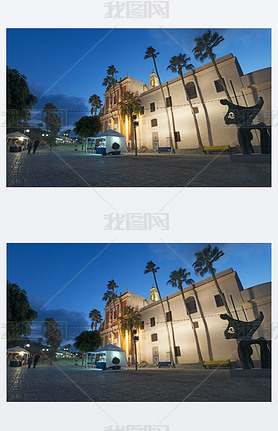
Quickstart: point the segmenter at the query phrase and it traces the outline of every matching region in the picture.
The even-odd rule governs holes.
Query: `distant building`
[[[125,135],[127,142],[130,142],[130,126],[128,117],[124,123],[119,114],[118,103],[121,99],[125,91],[137,92],[140,97],[142,108],[138,116],[137,139],[139,149],[144,146],[151,150],[156,150],[158,146],[165,146],[169,141],[169,132],[167,119],[161,91],[156,74],[151,72],[149,86],[128,76],[115,85],[114,89],[105,92],[105,104],[101,111],[100,116],[103,131],[112,128]],[[192,103],[200,130],[201,139],[204,146],[215,145],[237,145],[237,127],[232,125],[225,125],[224,116],[227,111],[227,107],[220,104],[219,100],[226,98],[221,84],[211,61],[210,62],[184,74],[184,78],[187,91]],[[264,106],[253,122],[264,122],[269,126],[271,122],[271,68],[263,69],[244,75],[236,57],[230,54],[215,60],[224,79],[233,103],[243,106],[252,106],[258,102],[260,95],[264,100]],[[199,148],[193,117],[189,103],[186,99],[184,89],[179,75],[162,84],[171,125],[171,133],[173,145],[176,149],[183,150]],[[253,131],[254,137],[252,142],[254,146],[259,145],[259,131]]]
[[[105,307],[105,319],[101,327],[102,345],[114,344],[125,349],[128,358],[131,359],[131,342],[130,337],[121,335],[117,319],[125,306],[138,307],[143,324],[138,332],[139,339],[137,343],[138,357],[139,362],[145,361],[151,364],[161,361],[169,361],[171,357],[166,326],[164,320],[161,306],[156,289],[152,286],[149,300],[128,291],[116,299],[115,310],[113,305]],[[212,278],[210,277],[184,289],[184,293],[200,345],[200,349],[204,360],[238,360],[236,340],[225,340],[224,333],[228,322],[220,319],[220,313],[225,315],[226,311]],[[237,273],[231,268],[215,275],[216,276],[234,318],[245,321],[251,321],[258,317],[260,310],[264,315],[264,319],[253,338],[263,336],[270,342],[271,338],[271,282],[255,286],[248,289],[243,289]],[[177,291],[162,299],[166,313],[172,356],[177,364],[194,363],[198,362],[198,358],[193,329],[185,308],[181,293],[178,289]],[[253,359],[259,359],[259,348],[254,346]]]

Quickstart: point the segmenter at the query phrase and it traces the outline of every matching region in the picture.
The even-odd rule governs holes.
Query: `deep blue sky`
[[[157,276],[162,296],[168,295],[176,291],[171,287],[166,285],[171,271],[182,267],[191,272],[191,276],[196,282],[202,279],[194,273],[191,266],[194,261],[194,253],[208,244],[168,244],[173,250],[164,244],[112,244],[108,248],[106,244],[8,244],[8,280],[26,290],[32,307],[39,312],[39,320],[43,321],[47,317],[52,317],[60,321],[67,321],[71,324],[86,325],[89,320],[88,315],[91,309],[96,308],[102,312],[105,305],[102,299],[108,281],[114,279],[119,286],[118,293],[124,293],[127,289],[148,299],[153,280],[150,274],[144,275],[145,266],[147,261],[152,260],[160,267]],[[225,254],[215,265],[217,273],[230,267],[237,271],[244,288],[270,281],[271,277],[271,246],[267,244],[214,244],[223,250]],[[82,331],[85,327],[71,329],[66,338],[71,339]],[[40,311],[43,306],[70,281],[70,283]],[[79,273],[95,256],[96,259],[91,263],[80,273]],[[103,249],[100,255],[96,257]]]
[[[83,115],[88,115],[88,100],[91,94],[97,94],[103,99],[104,88],[102,84],[108,66],[114,64],[119,72],[117,78],[124,78],[127,73],[134,78],[149,84],[149,76],[153,68],[152,59],[143,60],[146,48],[151,45],[160,53],[157,62],[162,82],[176,77],[171,71],[166,71],[170,57],[181,52],[191,56],[191,61],[197,68],[200,64],[193,58],[192,49],[195,45],[194,38],[202,34],[207,29],[114,29],[110,33],[110,29],[7,29],[7,63],[11,68],[16,68],[26,76],[32,92],[40,99],[36,108],[42,109],[46,102],[53,102],[58,108],[85,112],[68,113],[68,119],[69,127]],[[244,73],[271,66],[271,31],[267,29],[211,29],[218,31],[225,39],[215,50],[217,58],[232,52],[237,57]],[[60,80],[58,80],[90,50],[88,54]],[[41,121],[37,115],[36,123]],[[40,98],[46,90],[46,95]]]

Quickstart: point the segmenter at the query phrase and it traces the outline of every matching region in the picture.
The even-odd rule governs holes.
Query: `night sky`
[[[157,274],[158,283],[163,297],[175,292],[174,288],[166,285],[170,272],[181,267],[189,271],[195,282],[202,279],[194,273],[192,266],[195,252],[203,248],[206,244],[140,244],[8,244],[8,258],[7,279],[26,290],[32,307],[39,313],[38,321],[44,321],[46,317],[52,317],[59,321],[67,321],[70,326],[62,344],[73,343],[74,337],[87,328],[89,311],[95,308],[103,312],[105,304],[102,298],[109,280],[114,279],[119,286],[118,293],[124,293],[127,289],[148,299],[153,280],[151,273],[144,275],[144,271],[147,261],[153,260],[160,269]],[[215,244],[226,254],[214,264],[218,273],[231,267],[237,271],[244,288],[271,281],[271,244],[256,244]],[[38,329],[33,334],[34,339],[40,336]]]
[[[32,124],[36,124],[42,120],[41,110],[47,102],[52,102],[58,109],[72,111],[63,116],[64,120],[64,129],[74,127],[74,123],[81,117],[90,114],[88,100],[92,94],[97,94],[103,99],[104,88],[102,84],[108,66],[114,64],[118,72],[117,79],[123,78],[128,74],[132,77],[145,83],[149,83],[149,76],[153,69],[152,59],[143,60],[147,46],[152,45],[160,54],[157,59],[157,63],[162,82],[173,79],[176,75],[166,69],[172,56],[182,52],[191,57],[191,61],[195,67],[202,65],[193,58],[192,49],[195,45],[194,39],[208,29],[69,29],[7,29],[7,64],[12,68],[17,68],[21,74],[26,75],[31,91],[39,100],[32,117]],[[237,57],[244,73],[271,66],[271,31],[267,29],[211,29],[218,31],[225,39],[215,50],[217,58],[232,52]]]

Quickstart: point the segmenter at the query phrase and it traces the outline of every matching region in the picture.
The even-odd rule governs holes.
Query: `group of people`
[[[27,146],[28,152],[29,155],[33,147],[33,154],[35,153],[39,145],[40,141],[39,139],[36,139],[34,142],[30,139]]]
[[[39,354],[36,354],[34,358],[32,355],[33,354],[31,354],[28,359],[28,369],[31,368],[32,362],[33,364],[33,368],[35,368],[39,360],[40,356]]]
[[[27,146],[28,152],[29,155],[33,147],[33,154],[35,153],[41,141],[38,139],[37,138],[34,142],[30,139]],[[46,145],[49,146],[49,150],[51,151],[53,145],[51,141],[50,143]],[[43,144],[42,146],[44,146],[44,140],[43,142],[42,140]]]

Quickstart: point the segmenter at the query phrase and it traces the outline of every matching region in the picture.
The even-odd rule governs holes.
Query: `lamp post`
[[[137,334],[137,330],[135,329],[132,330],[132,335],[134,344],[135,358],[135,369],[137,372],[137,348],[136,343],[139,339],[139,337],[135,334]]]
[[[134,131],[135,147],[135,156],[137,156],[137,139],[136,128],[139,124],[138,121],[134,121],[138,118],[137,117],[136,115],[132,115],[132,119]]]

